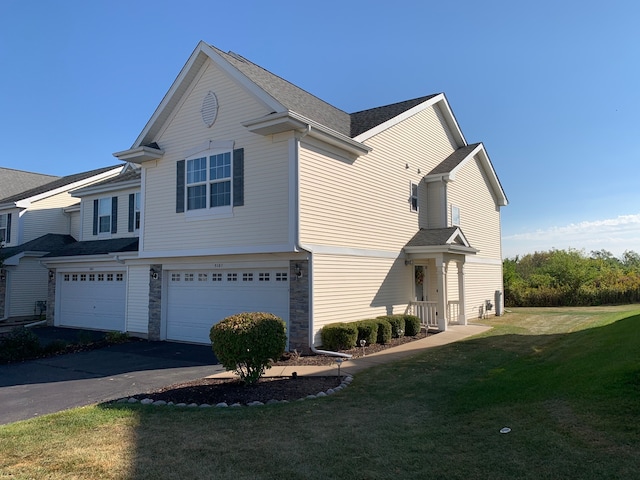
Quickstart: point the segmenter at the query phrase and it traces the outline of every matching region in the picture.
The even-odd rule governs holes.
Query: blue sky
[[[640,154],[636,145],[640,135],[640,1],[514,1],[347,0],[315,2],[252,0],[214,1],[1,0],[0,5],[0,166],[60,176],[118,163],[111,153],[130,148],[200,39],[238,53],[349,113],[438,92],[445,92],[468,143],[483,141],[510,202],[502,211],[503,254],[507,257],[555,248],[606,249],[619,256],[624,250],[640,251]]]

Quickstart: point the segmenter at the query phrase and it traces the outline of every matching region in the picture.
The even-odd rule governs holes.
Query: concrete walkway
[[[362,370],[409,357],[427,349],[452,343],[490,330],[492,327],[476,324],[464,325],[453,325],[448,327],[447,331],[431,335],[419,340],[394,347],[362,357],[351,359],[345,359],[340,366],[341,374],[352,375]],[[338,363],[323,366],[275,366],[267,370],[265,376],[290,376],[294,371],[300,376],[319,376],[336,375],[338,370]],[[236,374],[226,371],[222,371],[209,376],[213,378],[233,378]]]

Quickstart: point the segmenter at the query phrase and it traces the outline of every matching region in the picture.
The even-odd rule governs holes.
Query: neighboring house
[[[24,192],[53,181],[61,177],[17,170],[8,168],[0,167],[0,199],[5,198]]]
[[[70,195],[70,191],[113,176],[123,170],[122,164],[108,167],[63,177],[39,176],[35,174],[23,175],[9,169],[0,169],[1,176],[7,174],[22,186],[30,185],[30,188],[0,199],[0,236],[3,246],[0,255],[3,260],[3,267],[0,273],[0,319],[31,316],[44,312],[48,291],[47,271],[40,261],[42,256],[67,244],[76,241],[78,234],[78,214],[74,212],[74,205],[79,201]],[[41,179],[49,177],[47,183],[40,183]],[[2,176],[2,183],[8,180]]]
[[[290,348],[305,351],[320,345],[319,331],[326,323],[357,320],[392,313],[417,312],[425,322],[444,330],[447,326],[501,311],[502,274],[500,208],[508,202],[483,145],[467,143],[443,93],[349,114],[332,106],[234,53],[225,53],[201,41],[132,147],[114,154],[118,159],[140,165],[140,183],[124,177],[73,192],[81,199],[82,240],[43,257],[50,271],[48,322],[59,325],[121,330],[155,339],[208,343],[211,325],[239,311],[269,311],[285,319]]]

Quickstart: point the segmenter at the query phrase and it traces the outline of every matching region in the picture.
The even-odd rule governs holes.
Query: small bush
[[[380,319],[380,318],[376,320],[378,326],[377,333],[377,343],[384,345],[390,343],[392,336],[392,328],[390,322],[385,319]]]
[[[386,316],[377,317],[388,321],[391,325],[392,331],[392,338],[399,338],[405,335],[405,320],[403,315],[390,315]]]
[[[42,353],[45,355],[53,355],[65,352],[68,346],[67,342],[63,340],[58,339],[50,342],[46,344],[42,347]]]
[[[355,347],[358,336],[358,329],[354,323],[332,323],[324,326],[320,332],[322,344],[323,348],[334,351],[341,350],[347,350]]]
[[[105,334],[105,340],[110,344],[120,344],[128,342],[130,338],[129,337],[128,333],[124,332],[114,331],[110,331]]]
[[[405,336],[415,336],[419,334],[421,330],[421,322],[419,317],[412,315],[404,315],[405,325]]]
[[[359,346],[361,340],[365,340],[366,345],[371,345],[377,342],[378,332],[378,324],[376,320],[362,320],[354,323],[358,330],[358,335],[357,337],[356,346]]]
[[[258,312],[248,312],[230,316],[213,326],[210,331],[210,337],[214,353],[226,370],[235,371],[246,384],[252,384],[258,381],[266,369],[270,368],[273,361],[281,357],[285,350],[286,344],[286,326],[283,320],[273,314]]]
[[[5,363],[23,360],[38,356],[42,350],[38,337],[32,330],[24,327],[16,327],[8,334],[0,339],[0,362]]]

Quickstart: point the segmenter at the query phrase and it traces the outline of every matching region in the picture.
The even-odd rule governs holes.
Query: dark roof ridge
[[[0,203],[9,203],[14,202],[38,195],[73,183],[114,169],[123,166],[121,165],[112,165],[114,166],[104,167],[88,171],[62,177],[34,188],[6,198],[0,199]]]

